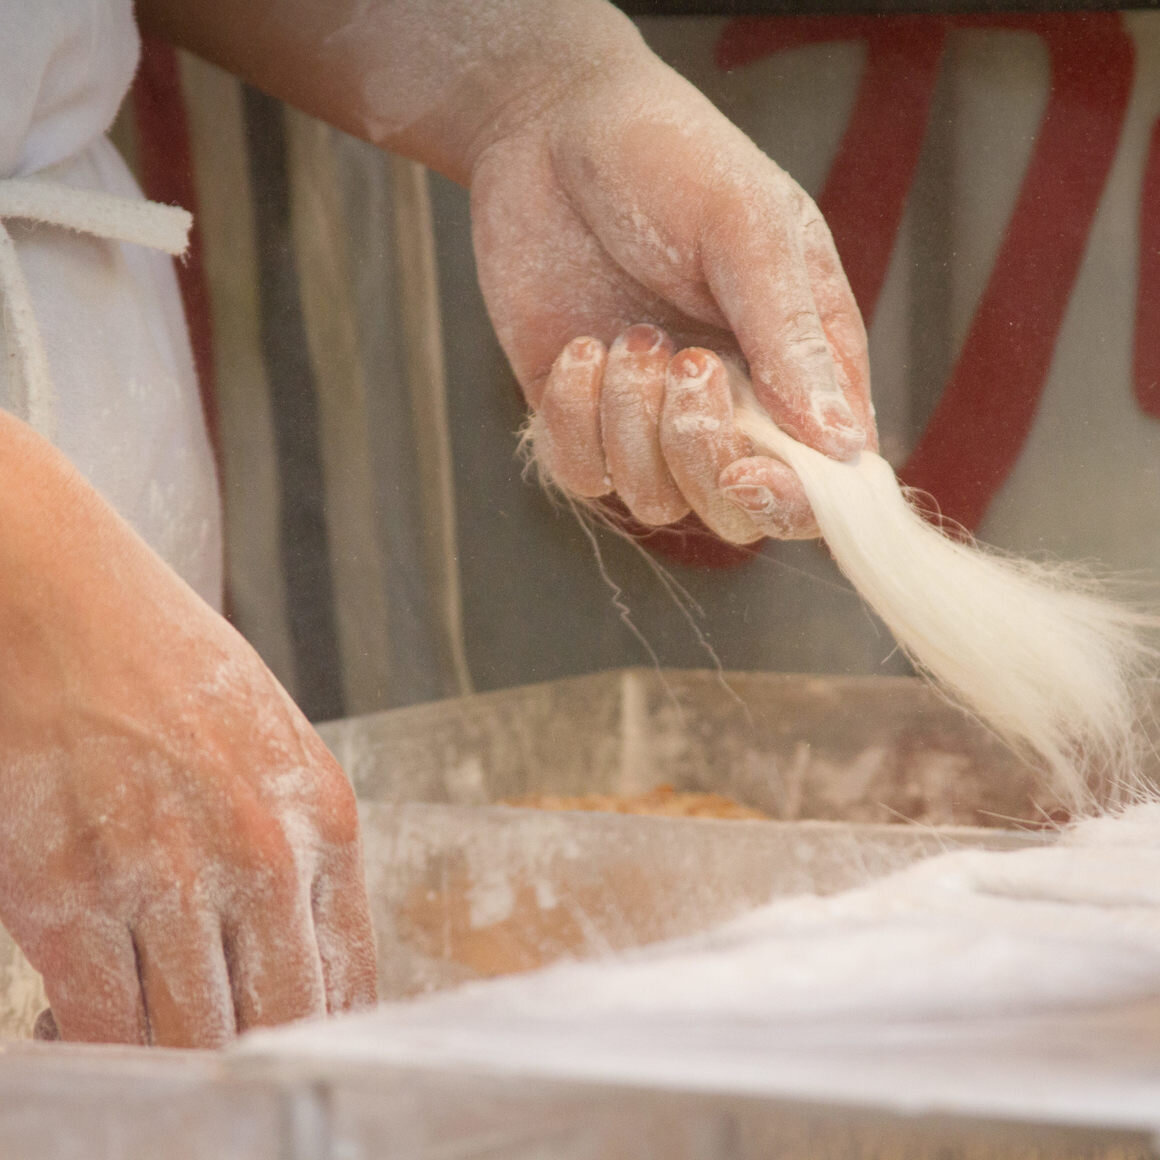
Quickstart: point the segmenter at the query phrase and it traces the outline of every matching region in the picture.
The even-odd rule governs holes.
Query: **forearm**
[[[267,92],[354,135],[420,161],[466,184],[474,157],[487,142],[531,115],[557,92],[645,50],[631,23],[605,0],[137,0],[142,27],[208,59]]]
[[[128,618],[149,616],[147,594],[179,582],[57,449],[15,417],[0,411],[0,715],[5,720],[4,736],[11,740],[17,717],[28,718],[34,706],[56,706],[73,677],[73,657],[92,647],[91,635],[122,636],[127,643],[137,635],[124,625]],[[14,713],[11,691],[17,690],[27,712]],[[165,635],[161,620],[154,621],[158,637]],[[133,601],[125,597],[127,589],[138,594]]]

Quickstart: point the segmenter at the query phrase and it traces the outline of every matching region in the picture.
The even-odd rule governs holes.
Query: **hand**
[[[838,459],[876,445],[864,328],[825,223],[810,198],[696,91],[651,55],[617,56],[607,70],[555,86],[549,98],[478,149],[471,178],[474,235],[482,287],[501,342],[537,415],[532,425],[538,455],[560,487],[584,498],[616,492],[642,524],[668,525],[693,509],[717,535],[734,542],[817,535],[804,493],[788,466],[758,455],[733,425],[728,366],[746,366],[758,399],[780,426],[799,439]]]
[[[497,331],[531,405],[540,411],[534,432],[556,480],[580,496],[615,489],[643,523],[669,523],[690,507],[727,540],[814,534],[805,498],[788,468],[750,454],[730,423],[719,370],[707,353],[674,361],[672,383],[688,386],[669,422],[661,413],[668,370],[658,352],[696,346],[748,365],[758,399],[784,429],[828,454],[846,458],[874,440],[864,330],[827,230],[810,198],[697,92],[650,53],[627,18],[604,0],[369,0],[354,6],[323,0],[272,0],[256,5],[227,0],[137,0],[141,20],[150,28],[346,131],[421,161],[470,186],[480,281]],[[614,342],[635,323],[649,323],[668,334],[650,355],[656,334]],[[551,368],[569,342],[592,340],[568,351],[556,376]],[[580,424],[585,434],[557,424],[558,415]]]
[[[244,1029],[371,1003],[375,996],[374,946],[362,873],[356,810],[351,787],[315,732],[242,638],[166,568],[48,445],[6,415],[0,422],[4,466],[22,478],[21,500],[0,510],[0,625],[4,634],[0,674],[0,918],[42,975],[60,1033],[67,1039],[214,1048]]]

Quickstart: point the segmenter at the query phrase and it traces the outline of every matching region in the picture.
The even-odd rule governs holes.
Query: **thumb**
[[[711,226],[706,229],[702,260],[707,282],[746,359],[755,394],[777,424],[800,441],[840,460],[852,457],[867,444],[868,432],[844,393],[841,382],[850,376],[839,373],[814,291],[798,201],[805,196],[786,175],[769,162],[773,177],[755,198],[752,188],[725,191],[713,199]]]

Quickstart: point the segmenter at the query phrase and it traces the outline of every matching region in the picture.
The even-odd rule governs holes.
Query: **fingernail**
[[[659,348],[664,340],[664,336],[658,327],[647,324],[637,324],[627,329],[621,337],[624,349],[628,352],[638,354],[649,353]]]
[[[580,337],[570,341],[565,349],[566,356],[574,362],[588,362],[595,361],[599,354],[600,344],[594,339],[590,337]]]
[[[750,484],[752,485],[733,485],[722,489],[722,494],[733,503],[745,510],[757,514],[767,514],[775,509],[777,501],[772,491],[763,485]]]
[[[835,449],[847,455],[854,455],[865,446],[867,436],[865,430],[856,421],[851,409],[844,399],[840,398],[826,404],[821,410],[820,419],[822,425],[835,443]]]
[[[707,356],[702,352],[695,350],[683,351],[675,357],[670,365],[670,377],[677,384],[703,383],[712,371]]]

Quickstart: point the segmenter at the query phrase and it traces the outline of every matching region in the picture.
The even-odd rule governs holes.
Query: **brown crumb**
[[[505,800],[502,804],[514,807],[552,811],[579,811],[689,818],[733,819],[738,820],[769,819],[769,814],[741,804],[721,794],[704,792],[678,792],[669,784],[638,795],[594,794],[567,796],[548,794],[534,794]]]

